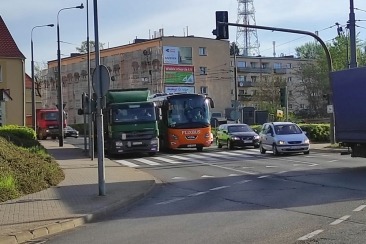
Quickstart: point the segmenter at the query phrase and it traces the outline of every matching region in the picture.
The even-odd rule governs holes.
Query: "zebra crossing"
[[[247,149],[243,150],[232,151],[202,152],[196,152],[188,153],[177,155],[171,155],[167,154],[160,156],[149,157],[143,158],[135,158],[119,160],[113,160],[123,166],[135,168],[148,167],[154,167],[172,165],[185,164],[201,162],[203,160],[206,162],[220,162],[224,160],[230,161],[231,160],[238,160],[252,158],[256,156],[260,156],[258,149]]]

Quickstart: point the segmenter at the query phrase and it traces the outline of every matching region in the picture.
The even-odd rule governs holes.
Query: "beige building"
[[[0,104],[0,111],[1,119],[0,123],[3,125],[13,124],[18,125],[25,125],[25,58],[18,48],[2,18],[0,17],[0,91],[1,95]]]
[[[230,65],[229,42],[207,38],[189,36],[185,37],[162,36],[154,39],[142,40],[138,39],[132,44],[105,49],[100,51],[101,63],[107,67],[111,75],[110,89],[135,88],[148,87],[152,93],[168,93],[181,92],[207,94],[215,101],[215,111],[223,112],[225,108],[230,107],[232,98],[231,89],[232,77],[233,77]],[[68,123],[75,124],[83,122],[83,116],[78,115],[77,111],[81,106],[81,94],[88,91],[88,75],[92,76],[95,65],[94,53],[91,53],[91,70],[87,70],[87,55],[74,54],[67,58],[63,58],[61,64],[61,76],[63,91],[63,100],[66,105],[65,110],[68,114]],[[57,60],[48,62],[48,73],[42,88],[42,100],[44,107],[56,107],[57,102],[57,79],[58,73]]]

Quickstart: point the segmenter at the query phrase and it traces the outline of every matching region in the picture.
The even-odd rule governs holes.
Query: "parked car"
[[[78,138],[79,134],[79,131],[78,131],[70,126],[66,126],[64,129],[64,138],[69,137],[71,137]]]
[[[236,147],[240,147],[253,146],[258,149],[259,145],[259,135],[253,131],[249,125],[245,124],[223,124],[218,127],[217,131],[216,142],[218,148],[222,148],[223,145],[227,146],[230,150]]]
[[[272,152],[275,156],[283,153],[300,153],[309,154],[310,150],[310,143],[308,138],[306,135],[297,124],[290,122],[272,122],[263,124],[261,131],[259,134],[260,137],[259,142],[260,153],[264,154],[267,150]]]

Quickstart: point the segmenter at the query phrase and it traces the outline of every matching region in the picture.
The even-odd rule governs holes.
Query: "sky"
[[[94,1],[97,1],[97,13],[99,41],[104,44],[104,48],[113,47],[133,43],[134,38],[150,38],[154,32],[163,29],[165,36],[179,36],[192,35],[202,37],[214,38],[212,31],[215,27],[215,11],[229,11],[229,23],[237,23],[238,17],[238,0],[186,0],[182,1],[172,0],[89,0],[89,40],[95,40],[94,29],[95,18]],[[57,15],[60,30],[61,56],[66,57],[75,52],[87,38],[87,0],[1,0],[0,13],[21,52],[26,56],[26,72],[30,75],[31,47],[31,39],[33,40],[34,62],[42,67],[48,61],[57,59]],[[337,36],[337,28],[335,23],[339,23],[345,32],[350,10],[350,0],[253,0],[249,6],[254,8],[255,12],[250,20],[250,24],[314,32],[318,31],[320,38],[327,43]],[[295,48],[309,42],[315,41],[312,37],[303,35],[263,30],[257,30],[256,35],[258,39],[260,56],[272,57],[275,51],[276,56],[285,55],[295,55]],[[360,40],[366,41],[366,0],[353,0],[355,9],[356,31]],[[237,36],[237,27],[229,26],[230,42],[235,41]],[[83,2],[85,9],[60,9],[78,6]],[[54,24],[54,27],[33,27],[48,24]],[[238,43],[244,43],[244,38],[242,34],[238,39]],[[256,41],[256,37],[252,35],[251,42]],[[238,23],[243,23],[242,17]],[[275,41],[275,50],[272,46]]]

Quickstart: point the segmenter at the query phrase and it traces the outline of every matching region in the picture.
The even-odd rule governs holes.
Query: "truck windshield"
[[[113,114],[112,118],[114,123],[128,123],[151,122],[156,121],[155,107],[153,105],[149,104],[149,106],[137,105],[123,105],[113,109]]]
[[[47,112],[43,114],[43,119],[46,121],[57,121],[58,119],[58,112]]]
[[[169,109],[167,117],[168,117],[168,126],[178,128],[184,128],[188,126],[201,126],[205,127],[210,125],[210,109],[208,101],[202,96],[195,97],[177,97],[169,99]]]

